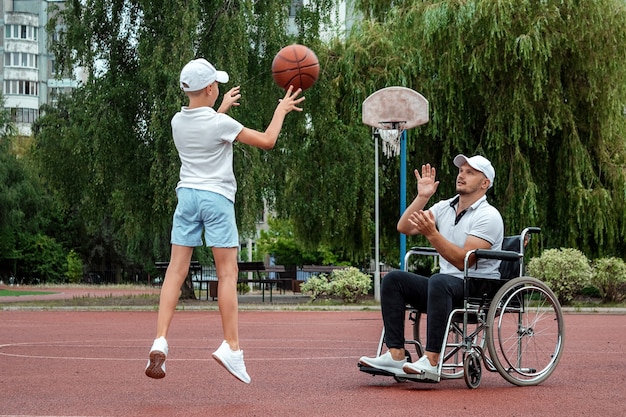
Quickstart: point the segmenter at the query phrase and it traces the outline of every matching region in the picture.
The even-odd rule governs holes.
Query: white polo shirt
[[[232,144],[243,128],[243,125],[226,114],[218,113],[211,107],[203,107],[191,109],[187,107],[182,107],[181,111],[175,114],[171,121],[173,139],[181,160],[180,179],[177,185],[177,189],[183,187],[217,192],[234,202],[237,189],[237,184],[233,170],[233,153]]]
[[[433,213],[438,231],[449,241],[460,247],[464,246],[466,240],[469,235],[478,237],[490,243],[493,250],[501,250],[504,234],[503,220],[498,210],[489,204],[485,195],[469,207],[464,214],[457,219],[456,211],[459,195],[447,200],[440,201],[432,206],[429,210]],[[474,265],[472,273],[489,278],[500,278],[499,270],[500,260],[484,259],[479,259],[476,265]],[[440,257],[440,273],[463,277],[463,271],[458,269],[442,257]]]

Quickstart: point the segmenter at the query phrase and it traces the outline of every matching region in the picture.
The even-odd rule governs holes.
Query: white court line
[[[4,353],[0,352],[0,356],[34,359],[76,360],[97,361],[144,361],[148,358],[117,358],[95,357],[58,356],[28,355]],[[357,356],[321,356],[317,357],[292,357],[270,358],[252,358],[246,357],[245,362],[251,362],[276,361],[307,361],[330,360],[335,360],[354,359],[359,357]],[[166,360],[169,362],[203,361],[206,361],[213,358],[206,357],[208,358],[190,358],[186,359],[180,358],[172,358]],[[6,416],[0,415],[0,417],[4,417]]]
[[[65,360],[106,361],[145,361],[146,357],[136,358],[102,357],[68,356],[37,355],[2,352],[2,349],[28,346],[55,347],[72,347],[77,349],[84,348],[92,348],[96,347],[109,349],[124,348],[124,349],[135,348],[134,346],[118,346],[112,345],[104,346],[100,343],[97,344],[92,341],[76,342],[61,341],[59,342],[25,342],[4,344],[0,344],[0,356],[20,358],[51,360]],[[342,360],[359,358],[357,356],[349,355],[351,356],[316,356],[302,357],[304,356],[271,358],[265,357],[253,358],[255,357],[246,357],[246,362],[288,361],[308,361],[331,360]],[[189,361],[193,362],[206,361],[211,357],[203,358],[169,358],[168,362],[184,362]],[[132,343],[136,340],[128,340]],[[258,349],[269,349],[269,347]],[[326,347],[319,349],[329,349]],[[332,349],[336,351],[342,349]],[[0,417],[6,417],[1,414]]]

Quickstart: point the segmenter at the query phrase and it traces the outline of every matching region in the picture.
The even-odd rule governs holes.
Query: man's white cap
[[[217,81],[220,83],[227,83],[229,80],[229,76],[226,72],[216,70],[214,66],[204,59],[200,58],[191,61],[184,66],[180,75],[180,88],[184,91],[198,91]]]
[[[489,179],[490,183],[489,187],[490,189],[493,185],[495,177],[495,170],[489,160],[482,156],[478,155],[468,158],[462,154],[458,154],[454,159],[454,165],[460,168],[463,164],[467,163],[473,168],[481,172]]]

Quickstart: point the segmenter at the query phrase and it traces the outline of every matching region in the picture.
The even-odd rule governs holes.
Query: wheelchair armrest
[[[479,259],[494,259],[502,261],[510,261],[519,263],[523,258],[523,253],[519,253],[514,251],[501,250],[479,249],[475,249],[467,252],[464,261],[464,274],[466,278],[470,276],[469,259],[473,253],[475,256],[475,267],[477,264]]]
[[[409,259],[412,255],[431,256],[435,257],[435,260],[438,260],[439,254],[434,247],[413,247],[407,251],[404,258],[404,271],[408,271]]]
[[[477,260],[478,259],[493,259],[505,261],[518,261],[522,256],[520,253],[512,251],[495,250],[483,249],[476,249],[476,250],[468,252],[468,254],[474,253]]]
[[[408,251],[412,253],[412,254],[421,255],[430,255],[434,256],[439,254],[438,253],[435,248],[431,247],[413,247]]]

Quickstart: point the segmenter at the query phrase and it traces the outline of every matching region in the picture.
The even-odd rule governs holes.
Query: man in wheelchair
[[[458,154],[453,161],[458,170],[456,181],[456,196],[436,203],[427,210],[423,210],[437,189],[440,182],[436,180],[436,169],[429,164],[423,165],[421,174],[415,169],[418,194],[398,221],[397,231],[409,235],[423,234],[440,256],[440,273],[427,277],[404,271],[392,271],[384,277],[381,287],[381,308],[385,332],[385,342],[389,351],[377,357],[360,357],[359,364],[396,375],[409,374],[420,374],[426,379],[439,381],[437,367],[445,336],[448,317],[455,306],[462,304],[464,291],[463,273],[466,253],[478,249],[501,250],[504,234],[503,220],[498,210],[487,202],[486,193],[494,184],[495,171],[490,161],[479,155],[470,158]],[[406,304],[427,313],[427,337],[424,355],[412,364],[406,360],[404,332]],[[474,266],[476,273],[488,278],[499,278],[499,259],[475,259],[469,258],[469,266]]]

